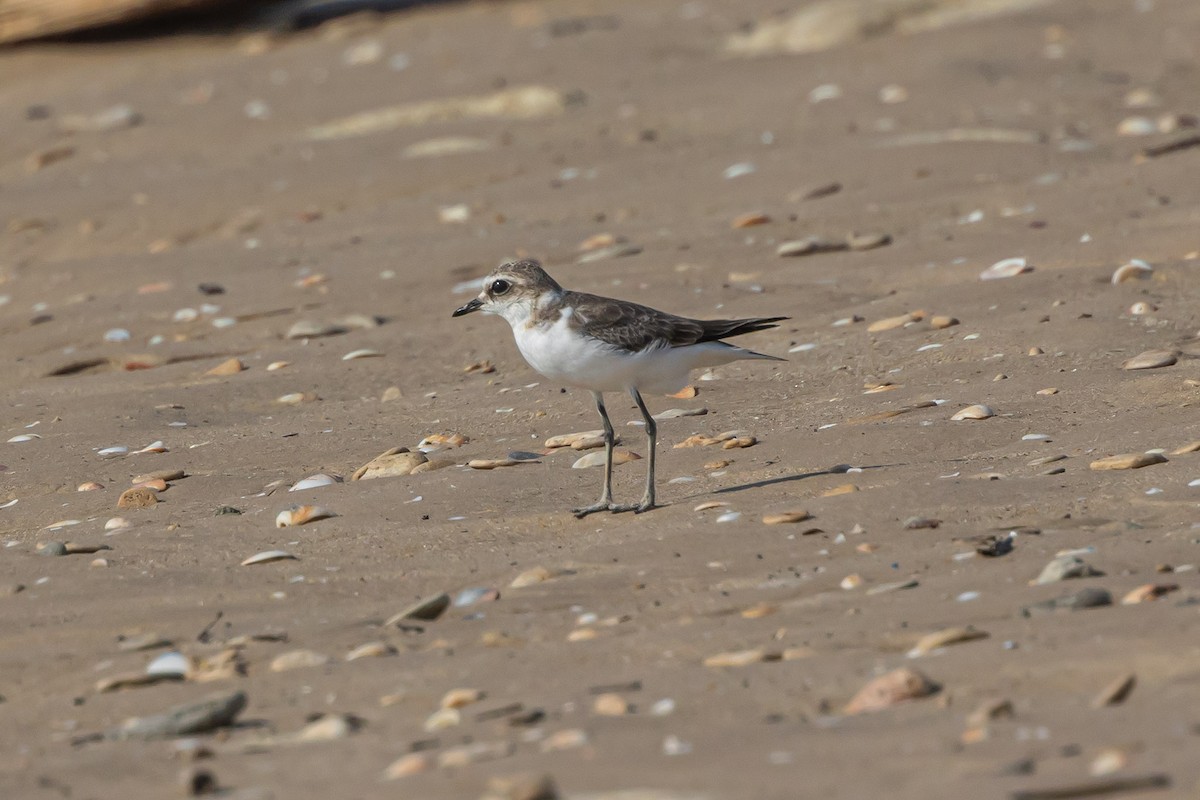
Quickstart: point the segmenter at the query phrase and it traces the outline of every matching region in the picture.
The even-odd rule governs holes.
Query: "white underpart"
[[[600,392],[628,391],[631,387],[650,394],[671,394],[685,388],[692,370],[761,356],[748,350],[718,342],[710,342],[679,347],[654,347],[635,353],[624,351],[585,335],[571,325],[572,308],[566,307],[555,322],[529,326],[532,303],[515,302],[508,304],[495,304],[484,310],[504,317],[511,325],[518,348],[531,367],[548,378],[572,386]]]

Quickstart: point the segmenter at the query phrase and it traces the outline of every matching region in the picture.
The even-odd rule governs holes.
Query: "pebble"
[[[1112,604],[1112,596],[1108,591],[1098,587],[1088,587],[1077,592],[1033,604],[1023,609],[1023,615],[1028,617],[1037,614],[1052,612],[1062,609],[1077,610],[1108,606]]]
[[[605,465],[606,459],[606,454],[602,452],[594,452],[583,456],[574,462],[571,468],[580,469]],[[622,448],[616,448],[613,452],[613,464],[618,465],[641,459],[641,455]]]
[[[883,232],[869,232],[865,233],[853,233],[846,239],[846,245],[849,250],[856,251],[865,251],[875,249],[889,245],[892,241],[891,235]]]
[[[1128,766],[1129,758],[1126,752],[1118,748],[1105,748],[1098,753],[1089,764],[1089,774],[1096,777],[1105,776],[1118,772]]]
[[[218,791],[218,784],[214,774],[210,770],[192,765],[184,768],[180,773],[177,781],[181,792],[184,796],[193,797],[214,794]]]
[[[1096,709],[1118,705],[1124,702],[1129,697],[1136,685],[1136,674],[1128,673],[1116,679],[1103,688],[1093,699],[1091,705]]]
[[[297,505],[282,511],[275,517],[275,527],[282,528],[300,526],[308,523],[337,516],[334,512],[322,506],[308,505]]]
[[[1034,585],[1041,585],[1071,579],[1103,576],[1105,574],[1095,569],[1080,558],[1073,555],[1064,555],[1056,558],[1049,562],[1033,582]]]
[[[481,470],[490,470],[503,467],[513,466],[526,462],[512,458],[501,458],[499,459],[473,459],[468,461],[467,466],[472,469]]]
[[[239,358],[231,358],[206,371],[205,374],[211,376],[226,376],[236,374],[247,369],[246,365]]]
[[[995,411],[989,406],[982,404],[975,404],[962,409],[954,414],[950,419],[954,421],[973,420],[981,420],[988,419],[995,416]]]
[[[1172,350],[1149,350],[1141,353],[1123,362],[1122,369],[1131,370],[1151,369],[1171,366],[1177,363],[1179,352]]]
[[[844,590],[850,591],[859,588],[863,585],[863,579],[859,574],[855,573],[847,576],[842,579],[839,585]]]
[[[172,481],[179,480],[187,476],[185,471],[180,469],[162,469],[140,474],[132,478],[130,482],[136,485],[157,480],[166,481]]]
[[[849,702],[844,709],[844,714],[851,715],[881,711],[899,703],[929,696],[939,691],[940,687],[920,672],[907,668],[899,668],[876,678],[866,684]]]
[[[1111,285],[1118,285],[1125,282],[1148,279],[1153,274],[1153,268],[1147,263],[1139,259],[1133,259],[1115,270],[1111,277]]]
[[[64,543],[56,541],[51,541],[38,546],[36,551],[38,555],[54,557],[59,556],[64,556],[68,554],[67,548]]]
[[[1121,600],[1122,605],[1138,604],[1158,600],[1173,592],[1179,590],[1179,584],[1145,584],[1128,592]]]
[[[762,518],[763,523],[769,525],[786,524],[795,523],[807,520],[812,519],[812,515],[804,510],[793,510],[782,512],[765,514]]]
[[[298,649],[285,652],[275,657],[270,663],[269,669],[273,672],[282,672],[300,668],[309,668],[323,666],[330,662],[330,658],[323,654],[307,649]]]
[[[1088,467],[1092,470],[1118,470],[1137,469],[1163,463],[1167,463],[1168,459],[1160,453],[1132,453],[1111,456],[1092,461]]]
[[[939,315],[935,315],[930,318],[930,324],[933,329],[944,329],[961,324],[959,320],[953,316]]]
[[[451,606],[451,596],[446,593],[441,593],[420,600],[393,615],[384,622],[385,627],[389,627],[407,620],[413,620],[432,621],[437,619]]]
[[[130,718],[104,733],[105,738],[118,740],[133,739],[155,739],[200,734],[230,725],[247,705],[247,695],[240,690],[231,693],[225,692],[210,695],[199,701],[175,706],[162,713],[141,717]]]
[[[1019,257],[1004,259],[995,263],[980,274],[980,280],[989,280],[1009,278],[1022,274],[1033,271],[1033,266],[1029,265],[1026,259]]]
[[[130,509],[146,508],[154,506],[158,502],[157,493],[146,487],[133,487],[122,492],[117,501],[117,508]]]
[[[1035,395],[1044,396],[1048,396],[1055,395],[1059,393],[1059,388],[1048,387],[1036,391]]]
[[[950,645],[980,640],[989,637],[988,632],[969,627],[950,627],[928,634],[920,638],[914,646],[906,655],[910,658],[916,658],[924,656]]]
[[[390,656],[398,654],[398,650],[388,643],[381,641],[372,641],[356,647],[349,651],[345,657],[345,661],[354,661],[362,658],[383,657]]]
[[[1134,115],[1122,119],[1118,124],[1116,130],[1117,135],[1122,136],[1140,136],[1152,134],[1158,132],[1158,127],[1155,121],[1149,117]]]
[[[280,550],[269,550],[258,553],[247,558],[241,562],[241,566],[248,566],[269,563],[282,560],[299,560],[293,554]]]

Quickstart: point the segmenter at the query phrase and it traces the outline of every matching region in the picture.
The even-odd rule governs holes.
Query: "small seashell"
[[[355,471],[351,476],[351,480],[365,480],[386,477],[401,476],[410,474],[429,462],[427,458],[423,453],[409,452],[407,447],[398,447],[389,449]]]
[[[1143,301],[1139,301],[1132,304],[1127,312],[1133,316],[1145,316],[1157,310],[1157,307],[1150,303]]]
[[[394,614],[384,622],[384,626],[389,627],[402,623],[407,620],[435,621],[451,606],[451,599],[448,593],[441,593],[433,596],[424,598]]]
[[[1145,584],[1128,592],[1121,600],[1121,604],[1125,605],[1136,604],[1157,600],[1179,589],[1179,584]]]
[[[1089,466],[1091,470],[1116,470],[1137,469],[1157,464],[1165,463],[1169,460],[1160,453],[1131,453],[1111,456],[1093,461]]]
[[[173,651],[160,654],[146,666],[146,675],[184,678],[192,671],[192,662],[180,652]]]
[[[901,668],[885,674],[871,681],[852,698],[843,711],[848,715],[879,711],[899,703],[928,696],[938,692],[940,687],[921,673],[907,668]]]
[[[811,519],[812,515],[805,510],[794,510],[782,512],[765,514],[762,518],[763,523],[769,525],[787,524],[800,522]]]
[[[602,716],[623,716],[629,714],[632,709],[631,704],[620,695],[614,692],[606,692],[597,696],[593,701],[592,709],[595,714]]]
[[[624,241],[624,239],[607,232],[592,235],[583,240],[577,247],[579,251],[584,252],[609,247]]]
[[[855,251],[866,251],[889,245],[892,241],[891,235],[883,232],[868,232],[866,233],[853,233],[847,237],[846,242],[848,249]]]
[[[130,448],[123,446],[114,446],[98,450],[96,454],[103,458],[109,458],[128,454]]]
[[[1054,395],[1059,393],[1059,389],[1051,387],[1041,389],[1036,392],[1037,395],[1047,396]]]
[[[273,361],[265,367],[266,371],[277,371],[285,368],[291,364],[287,361]]]
[[[849,250],[849,245],[846,240],[839,240],[827,239],[817,236],[810,236],[803,239],[786,241],[776,247],[776,255],[780,257],[793,257]]]
[[[298,649],[285,652],[277,656],[270,662],[269,669],[273,672],[283,672],[293,669],[323,666],[329,663],[330,658],[323,654],[307,649]]]
[[[478,702],[485,698],[485,693],[477,689],[465,688],[457,688],[449,691],[442,698],[440,704],[441,708],[451,708],[458,709]]]
[[[954,414],[951,418],[952,421],[977,420],[983,420],[995,416],[995,411],[988,406],[981,404],[977,404],[966,407]]]
[[[959,320],[952,316],[940,315],[936,315],[930,318],[930,324],[933,329],[944,329],[961,324]]]
[[[863,580],[861,576],[857,574],[851,574],[842,579],[839,585],[844,590],[852,590],[861,587],[863,583]]]
[[[371,349],[358,349],[345,354],[342,358],[343,361],[348,361],[366,358],[381,357],[384,355],[382,352]]]
[[[1127,360],[1122,364],[1122,368],[1126,370],[1152,369],[1170,366],[1177,363],[1179,352],[1172,350],[1150,350],[1139,354]]]
[[[433,450],[449,448],[458,448],[470,442],[469,438],[460,433],[455,432],[448,434],[433,434],[422,439],[417,449],[422,452],[429,452]]]
[[[950,645],[978,640],[990,636],[987,632],[970,627],[953,627],[940,630],[921,637],[914,646],[907,654],[909,658],[915,658],[927,655],[932,652]]]
[[[980,274],[980,280],[990,280],[1008,278],[1032,271],[1033,267],[1027,263],[1026,258],[1016,257],[1001,260],[995,263]]]
[[[9,443],[22,443],[42,438],[39,434],[21,434],[12,437],[6,441]]]
[[[1112,285],[1116,285],[1126,282],[1146,279],[1150,277],[1153,272],[1153,268],[1149,264],[1142,260],[1138,259],[1133,259],[1128,262],[1114,271],[1111,277],[1111,281]]]
[[[577,460],[572,464],[572,468],[577,469],[581,469],[598,466],[604,466],[607,455],[603,452],[594,452],[583,456]],[[613,464],[618,465],[630,462],[642,458],[638,454],[627,450],[623,448],[618,448],[613,451]]]
[[[456,708],[443,708],[435,712],[426,719],[423,727],[428,732],[433,732],[445,729],[459,725],[462,720],[462,715]]]
[[[1144,116],[1130,116],[1121,120],[1118,124],[1116,130],[1117,135],[1122,136],[1142,136],[1152,134],[1158,132],[1158,127],[1154,120]]]
[[[80,484],[77,488],[78,492],[94,491],[104,489],[103,485],[94,481],[88,481]]]
[[[432,754],[427,752],[416,752],[407,754],[392,762],[385,770],[383,774],[383,780],[395,780],[417,774],[427,772],[436,766],[436,761]]]
[[[382,657],[396,655],[399,651],[394,647],[386,642],[378,641],[369,642],[354,648],[345,655],[345,661],[351,661],[371,657]]]
[[[923,312],[910,312],[905,314],[881,319],[870,324],[867,328],[868,333],[876,333],[896,329],[921,319],[925,316]]]
[[[730,503],[722,501],[706,501],[696,505],[692,511],[699,512],[716,508],[722,508],[729,507]]]
[[[780,654],[767,651],[760,648],[717,653],[704,659],[703,665],[708,667],[723,668],[734,668],[747,666],[757,663],[780,660]]]
[[[292,325],[286,333],[284,338],[293,339],[314,338],[344,333],[347,328],[334,324],[317,322],[309,320],[299,320]]]
[[[747,212],[739,215],[732,220],[731,225],[732,229],[741,229],[769,223],[771,219],[767,214],[760,212]]]
[[[153,490],[145,487],[134,487],[124,491],[119,497],[117,503],[118,508],[128,509],[137,508],[146,508],[154,506],[158,501],[156,494]]]
[[[132,523],[128,519],[121,517],[112,517],[105,523],[104,530],[108,532],[111,532],[124,529],[131,527]]]
[[[317,394],[313,392],[294,392],[279,396],[274,402],[283,405],[297,405],[309,402],[313,402],[319,399]]]
[[[602,445],[604,432],[601,430],[578,432],[554,436],[545,441],[545,447],[552,448],[570,447],[575,448],[576,443],[582,441],[590,441],[600,437]]]
[[[734,511],[728,511],[718,516],[715,521],[718,523],[726,523],[735,522],[741,518],[741,513]]]
[[[226,376],[236,374],[247,369],[246,365],[239,359],[235,357],[229,359],[206,371],[204,375],[215,376]]]
[[[341,478],[322,473],[318,473],[307,477],[299,481],[288,490],[290,492],[307,490],[335,484],[341,482]]]
[[[241,563],[242,566],[248,566],[269,563],[282,560],[299,560],[293,554],[280,550],[271,550],[258,553],[245,559]]]
[[[338,516],[333,512],[325,507],[310,505],[297,505],[278,513],[275,522],[277,528],[293,527],[319,520]]]
[[[521,573],[509,584],[510,588],[523,588],[537,584],[552,579],[555,575],[545,567],[539,566],[525,571]]]
[[[162,453],[169,452],[168,449],[161,440],[152,443],[134,452],[135,454],[154,453]]]

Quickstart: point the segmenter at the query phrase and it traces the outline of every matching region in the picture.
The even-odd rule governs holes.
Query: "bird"
[[[679,316],[632,302],[564,289],[536,260],[526,259],[502,263],[483,279],[480,294],[452,312],[454,318],[478,311],[503,317],[511,326],[518,349],[530,367],[548,379],[589,391],[603,425],[605,468],[602,494],[596,503],[571,510],[579,519],[600,511],[641,513],[657,507],[655,485],[656,422],[647,409],[642,393],[673,394],[686,387],[691,370],[747,359],[778,361],[786,360],[729,344],[724,339],[778,327],[786,316],[707,320]],[[612,492],[613,452],[616,438],[604,401],[604,393],[628,392],[643,417],[649,453],[644,495],[637,504],[616,504]]]

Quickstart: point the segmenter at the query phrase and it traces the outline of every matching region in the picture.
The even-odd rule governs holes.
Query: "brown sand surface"
[[[1136,796],[1194,797],[1200,783],[1199,453],[1171,453],[1200,437],[1200,148],[1151,149],[1195,137],[1200,103],[1200,5],[1192,0],[1061,0],[926,31],[893,30],[813,53],[728,56],[727,38],[787,17],[787,3],[665,0],[549,1],[434,6],[287,35],[187,35],[32,45],[0,53],[0,696],[0,798],[161,798],[179,794],[178,741],[92,740],[87,735],[217,692],[245,691],[249,702],[234,726],[199,736],[223,796],[242,798],[480,797],[493,777],[546,773],[568,798],[989,798],[1066,785]],[[660,425],[658,511],[574,519],[566,509],[595,499],[602,471],[570,469],[580,452],[542,452],[548,436],[599,428],[587,393],[542,379],[524,363],[501,319],[449,314],[472,295],[454,287],[519,254],[540,258],[563,284],[703,318],[789,314],[783,326],[742,341],[787,362],[739,362],[697,377],[695,399],[651,398],[651,410],[707,408]],[[313,128],[373,109],[487,94],[543,86],[560,106],[541,116],[413,119],[352,136],[313,137]],[[418,474],[352,483],[349,475],[380,452],[455,431],[470,441],[428,456],[451,465]],[[192,659],[234,658],[240,667],[198,679],[98,693],[97,681],[142,669],[171,648]],[[941,690],[873,713],[845,715],[846,704],[870,679],[901,666],[921,671]],[[479,587],[501,597],[451,608],[435,621],[384,622],[417,599]],[[887,246],[781,258],[783,241],[888,233]],[[137,474],[182,469],[152,508],[118,510],[117,498]],[[1024,615],[1027,606],[1092,587],[1112,593],[1112,606]],[[1103,575],[1032,586],[1045,564],[1069,550]],[[353,715],[358,729],[323,742],[287,739],[318,715]],[[577,263],[579,244],[603,233],[642,248],[634,255]],[[988,636],[908,658],[923,634],[966,625]],[[608,406],[627,447],[645,456],[632,402],[612,395]],[[750,448],[673,447],[690,436],[738,429],[758,438]],[[1089,470],[1100,457],[1159,450],[1168,460],[1138,470]],[[297,502],[326,506],[336,517],[280,530],[275,515]],[[425,727],[449,689],[481,691],[446,727]],[[137,122],[81,131],[77,120],[125,104]],[[483,472],[463,465],[518,450],[542,454],[535,462]],[[326,655],[326,664],[273,672],[272,660],[294,649]],[[1127,673],[1137,684],[1122,703],[1093,709],[1096,694]],[[645,459],[616,467],[619,499],[639,493]],[[1126,371],[1124,361],[1151,349],[1178,353],[1172,366]],[[983,282],[981,271],[1010,257],[1026,257],[1032,272]],[[344,333],[289,340],[293,323],[346,321]],[[419,773],[387,782],[384,769],[413,750],[428,757]],[[1146,278],[1113,285],[1112,272],[1135,257],[1154,267]],[[110,546],[96,554],[38,555],[49,541]],[[986,700],[1009,700],[1012,713],[980,724],[967,718]],[[710,656],[751,649],[763,657],[745,666],[705,666]],[[293,482],[322,471],[347,481],[289,495]],[[1155,602],[1120,603],[1145,583],[1178,587]],[[763,525],[763,514],[800,508],[813,516],[797,524]],[[627,714],[596,714],[595,698],[607,691],[627,701]],[[128,652],[121,640],[150,632],[173,645]],[[249,555],[277,548],[298,559],[240,567]],[[351,649],[378,640],[394,654],[346,661]],[[913,312],[910,324],[871,333],[872,322]],[[972,403],[991,407],[990,419],[952,421]],[[541,566],[550,579],[511,589],[515,577]],[[236,356],[248,369],[220,377],[205,372]],[[770,221],[739,229],[731,221],[753,211]],[[168,452],[132,453],[160,439]]]

